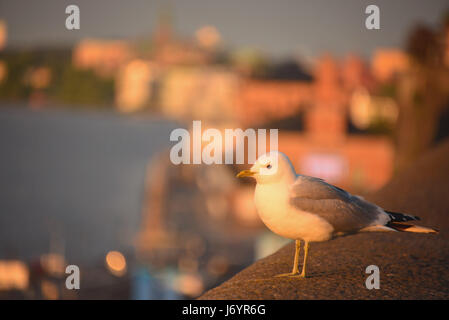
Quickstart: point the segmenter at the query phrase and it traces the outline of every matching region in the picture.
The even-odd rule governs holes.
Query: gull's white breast
[[[313,242],[326,241],[332,238],[334,228],[325,220],[314,214],[299,210],[289,204],[289,191],[288,184],[282,183],[271,183],[269,184],[257,184],[255,192],[255,204],[259,215],[263,222],[270,230],[279,235],[290,239],[310,241]]]

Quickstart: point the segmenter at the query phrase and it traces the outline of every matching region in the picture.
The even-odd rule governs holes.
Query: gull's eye
[[[271,169],[272,167],[271,163],[270,165],[269,163],[266,167],[266,168]]]

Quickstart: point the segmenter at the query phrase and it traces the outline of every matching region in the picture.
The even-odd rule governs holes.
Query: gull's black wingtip
[[[421,220],[420,217],[402,213],[390,211],[385,210],[386,213],[390,216],[391,220],[391,222],[398,222],[415,221],[419,221]]]

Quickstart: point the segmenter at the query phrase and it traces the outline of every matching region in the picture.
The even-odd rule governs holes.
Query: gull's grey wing
[[[297,179],[291,188],[291,192],[292,196],[316,200],[321,199],[332,199],[349,200],[352,196],[344,190],[332,185],[327,183],[323,179],[302,175],[298,175]]]
[[[324,219],[333,226],[335,232],[350,232],[359,230],[370,225],[384,213],[379,207],[347,192],[337,187],[331,185],[320,179],[306,176],[299,176],[297,180],[292,187],[290,201],[291,204],[300,210],[314,214]]]

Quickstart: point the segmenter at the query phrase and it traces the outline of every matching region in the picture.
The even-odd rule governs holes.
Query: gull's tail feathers
[[[429,233],[438,234],[439,230],[432,228],[415,225],[409,223],[399,222],[389,222],[386,226],[397,231],[403,232],[424,233]]]
[[[390,222],[397,222],[416,221],[421,219],[419,217],[407,214],[395,212],[384,210],[386,214],[391,218]]]
[[[415,225],[407,222],[410,221],[416,221],[421,219],[419,217],[407,214],[389,211],[384,210],[386,214],[388,214],[391,220],[386,224],[386,227],[398,231],[403,232],[426,233],[437,233],[440,232],[436,229]]]

